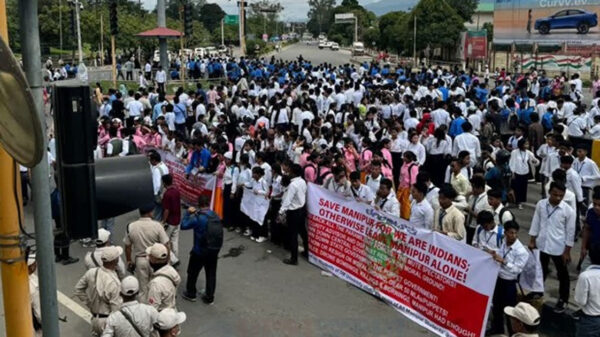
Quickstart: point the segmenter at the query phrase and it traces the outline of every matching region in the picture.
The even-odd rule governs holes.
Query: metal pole
[[[62,58],[63,40],[63,36],[62,17],[62,0],[59,0],[59,41],[60,47],[59,58]]]
[[[414,18],[414,27],[413,42],[414,66],[418,68],[417,61],[416,43],[417,33],[417,17],[415,13]]]
[[[54,260],[53,231],[51,216],[49,170],[47,159],[47,151],[44,150],[42,159],[32,170],[32,194],[33,198],[36,247],[40,292],[40,297],[43,335],[47,337],[59,337],[56,277]],[[30,87],[42,126],[42,132],[45,148],[47,144],[46,131],[46,117],[44,111],[42,79],[39,67],[41,60],[38,14],[38,1],[34,0],[19,1],[20,23],[24,70]]]
[[[184,41],[184,35],[183,32],[180,36],[180,53],[181,57],[180,62],[180,67],[182,83],[184,89],[186,88],[185,79],[185,62]],[[185,30],[185,24],[183,18],[183,13],[184,9],[183,6],[180,6],[180,18],[183,28],[182,30]]]
[[[28,279],[28,270],[20,244],[19,216],[17,211],[21,203],[20,191],[16,162],[0,146],[0,237],[2,245],[0,249],[0,255],[5,262],[0,262],[5,318],[5,332],[6,336],[25,337],[32,337],[32,328],[31,307],[29,302]],[[8,31],[5,0],[0,0],[0,36],[8,45]]]
[[[222,19],[221,22],[221,45],[224,46],[224,19]]]
[[[167,46],[167,42],[165,38],[159,38],[160,58],[160,64],[164,71],[168,72],[168,63]],[[166,27],[166,9],[165,0],[157,0],[157,19],[158,27]]]
[[[79,64],[82,64],[83,62],[82,39],[81,41],[80,17],[80,4],[82,4],[78,1],[73,2],[75,6],[76,20],[77,34],[78,44],[79,60]]]
[[[99,66],[103,66],[104,64],[104,51],[103,36],[104,38],[103,29],[103,14],[101,11],[100,16],[100,31],[101,35],[100,44],[100,49],[101,57],[100,55],[101,65]]]
[[[354,42],[358,42],[358,19],[355,15],[354,20],[355,18],[355,25],[354,38]]]
[[[241,55],[244,56],[246,55],[246,51],[245,30],[245,0],[241,0],[240,3],[240,16],[239,20],[240,24],[240,41]]]
[[[116,62],[116,54],[115,39],[115,35],[111,35],[111,47],[112,67],[111,65],[112,71],[112,78],[113,88],[117,89],[117,81]]]

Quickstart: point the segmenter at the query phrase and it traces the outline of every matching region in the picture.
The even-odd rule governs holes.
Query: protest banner
[[[443,235],[439,233],[413,227],[405,221],[378,211],[372,206],[349,199],[310,183],[308,189],[309,261],[360,288],[383,299],[413,321],[441,336],[452,336],[469,337],[484,336],[491,301],[499,268],[489,254]]]
[[[214,192],[216,185],[216,176],[209,174],[190,175],[190,177],[186,179],[185,174],[185,166],[176,156],[169,152],[153,148],[145,148],[145,153],[152,149],[158,152],[161,156],[162,160],[168,168],[170,173],[173,177],[174,186],[179,190],[182,202],[187,205],[197,205],[199,195],[206,195],[211,197],[211,208],[213,207],[214,199]]]

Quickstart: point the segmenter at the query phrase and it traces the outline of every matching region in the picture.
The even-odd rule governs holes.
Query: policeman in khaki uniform
[[[158,321],[155,326],[158,331],[159,337],[176,337],[181,333],[181,329],[180,325],[186,320],[186,314],[182,312],[178,312],[173,309],[169,308],[164,310],[159,313]]]
[[[121,283],[116,272],[119,258],[123,252],[123,248],[116,246],[106,247],[102,252],[102,267],[93,268],[87,271],[78,282],[75,287],[75,294],[89,309],[92,315],[92,335],[96,337],[101,336],[105,326],[107,319],[112,312],[119,310],[122,303],[120,294]]]
[[[147,249],[147,253],[150,265],[153,271],[153,275],[148,285],[148,303],[159,311],[169,308],[175,308],[176,304],[176,300],[177,288],[181,281],[179,274],[169,263],[169,251],[165,245],[157,243]]]
[[[134,276],[127,276],[121,282],[121,296],[123,300],[123,304],[120,310],[115,312],[111,313],[107,320],[105,329],[101,337],[128,337],[132,336],[139,337],[151,337],[154,330],[154,325],[158,320],[158,311],[153,307],[149,305],[140,303],[135,299],[139,291],[139,282]]]
[[[37,268],[36,258],[35,254],[29,254],[27,261],[29,277],[29,288],[30,300],[32,312],[35,337],[42,337],[41,316],[41,311],[39,293],[39,283],[37,274],[35,273]]]
[[[152,219],[154,203],[139,208],[140,219],[127,225],[126,234],[124,240],[127,264],[128,264],[128,270],[133,271],[134,275],[139,280],[140,290],[139,299],[147,299],[148,283],[152,273],[148,261],[146,249],[156,243],[166,244],[170,241],[162,225],[158,222]]]
[[[96,240],[96,249],[92,252],[87,252],[84,258],[84,262],[86,269],[90,269],[101,266],[102,262],[101,258],[103,249],[111,246],[110,241],[110,237],[111,233],[107,230],[101,227],[98,231],[98,237]],[[125,266],[123,261],[120,256],[118,266],[116,271],[120,279],[122,279],[126,276],[125,271]]]

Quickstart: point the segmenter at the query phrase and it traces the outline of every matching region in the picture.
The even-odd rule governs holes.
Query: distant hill
[[[414,6],[419,0],[380,0],[380,1],[365,5],[363,6],[368,10],[374,12],[378,17],[392,11],[406,11],[410,8]]]

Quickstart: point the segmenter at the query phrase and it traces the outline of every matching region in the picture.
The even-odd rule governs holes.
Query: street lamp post
[[[414,64],[416,68],[417,66],[417,56],[416,47],[417,29],[417,17],[415,12],[414,19],[414,25],[413,44],[413,50]]]
[[[77,74],[78,78],[82,81],[87,82],[87,69],[83,61],[83,55],[81,35],[80,13],[80,9],[84,6],[79,0],[67,0],[74,6],[76,18],[75,17],[76,22],[77,36],[79,58],[79,63],[77,69]]]

